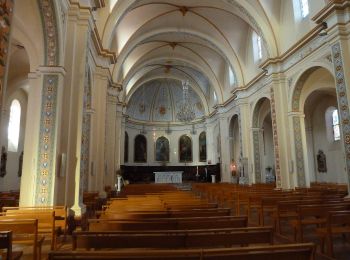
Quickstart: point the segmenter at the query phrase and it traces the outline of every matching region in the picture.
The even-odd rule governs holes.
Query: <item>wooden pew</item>
[[[151,212],[149,211],[136,211],[132,212],[114,211],[106,211],[101,214],[99,218],[126,219],[136,219],[155,218],[159,218],[164,217],[162,218],[175,217],[195,217],[208,216],[206,217],[215,216],[227,216],[231,215],[231,209],[227,208],[210,208],[208,209],[188,209],[184,210],[156,211]]]
[[[141,233],[115,232],[74,232],[72,236],[72,246],[73,250],[80,249],[85,249],[89,250],[93,248],[95,249],[138,248],[178,248],[203,248],[224,247],[241,246],[251,244],[273,244],[273,232],[272,228],[259,228],[233,229],[216,229],[195,231],[185,230],[173,232],[172,231],[164,232],[155,232]]]
[[[303,244],[276,245],[234,248],[206,249],[193,249],[171,250],[136,250],[100,251],[58,251],[49,253],[49,260],[65,260],[82,259],[87,260],[120,259],[131,259],[135,260],[150,259],[193,260],[207,259],[208,260],[226,259],[231,260],[233,259],[238,260],[281,260],[279,259],[288,260],[314,260],[315,254],[315,248],[314,244],[308,243]]]
[[[15,219],[6,219],[0,218],[0,231],[6,231],[11,230],[13,235],[12,240],[14,244],[28,245],[32,245],[33,249],[32,253],[33,255],[33,259],[41,259],[41,250],[42,244],[44,240],[44,237],[38,235],[38,219],[23,219],[19,220]]]
[[[63,234],[67,233],[68,224],[67,220],[68,216],[68,210],[67,206],[44,206],[36,207],[38,206],[28,207],[24,207],[20,206],[22,207],[3,207],[2,211],[5,212],[9,211],[9,213],[13,211],[18,210],[23,211],[21,210],[37,211],[42,212],[49,211],[47,212],[55,211],[55,226],[56,228],[60,228]]]
[[[350,208],[350,205],[346,203],[342,204],[338,204],[331,204],[309,205],[304,205],[298,206],[298,212],[297,218],[289,221],[290,225],[293,227],[294,233],[294,241],[303,242],[303,227],[309,225],[313,225],[320,226],[325,224],[327,218],[328,212],[332,211],[347,210]]]
[[[56,244],[57,239],[56,238],[59,230],[60,229],[55,226],[55,211],[53,210],[31,210],[27,209],[29,210],[9,210],[5,212],[4,211],[0,217],[0,220],[5,219],[14,219],[18,220],[25,219],[37,219],[38,221],[38,233],[40,234],[49,235],[51,239],[51,250],[55,250],[57,242]]]
[[[326,240],[327,248],[327,254],[332,257],[334,257],[333,242],[333,236],[342,234],[342,235],[346,234],[350,234],[350,210],[345,210],[347,211],[334,211],[328,212],[328,214],[326,224],[324,227],[318,228],[316,230],[317,235],[320,237],[321,241],[321,251],[324,252],[324,246]]]
[[[193,218],[167,219],[160,219],[157,221],[139,221],[117,220],[109,219],[111,220],[99,219],[89,219],[89,231],[106,231],[129,230],[165,230],[188,229],[194,229],[217,228],[226,228],[247,227],[247,217],[242,216],[242,217],[225,218],[220,220],[217,218],[209,219],[203,218]]]
[[[12,231],[0,231],[0,248],[1,250],[5,249],[6,251],[5,253],[1,253],[1,259],[11,260],[15,260],[20,259],[23,253],[22,251],[12,251]]]

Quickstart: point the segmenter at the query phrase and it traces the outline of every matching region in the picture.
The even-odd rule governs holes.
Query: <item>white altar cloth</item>
[[[173,171],[169,172],[154,172],[155,176],[155,183],[182,183],[182,171]]]

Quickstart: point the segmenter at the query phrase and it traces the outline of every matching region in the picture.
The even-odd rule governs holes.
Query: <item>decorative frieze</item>
[[[254,158],[254,162],[255,178],[255,182],[257,183],[261,183],[261,172],[260,149],[259,137],[260,133],[260,129],[253,129],[253,140]]]

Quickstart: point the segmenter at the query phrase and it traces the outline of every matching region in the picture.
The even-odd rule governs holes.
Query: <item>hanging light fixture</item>
[[[186,80],[182,82],[183,98],[179,105],[179,109],[177,113],[177,119],[182,122],[190,122],[194,120],[195,118],[195,114],[194,103],[193,105],[191,101],[190,103],[189,92],[189,87],[190,85],[188,80]]]

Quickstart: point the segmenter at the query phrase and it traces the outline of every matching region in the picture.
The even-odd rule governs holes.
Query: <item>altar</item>
[[[170,172],[154,172],[155,176],[155,183],[182,183],[182,175],[183,171],[172,171]]]

